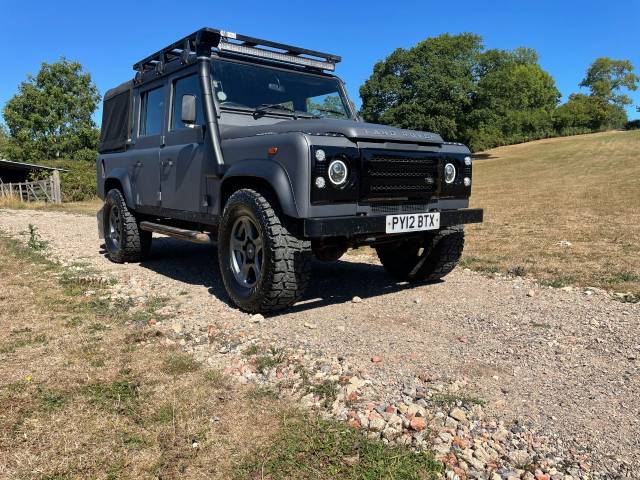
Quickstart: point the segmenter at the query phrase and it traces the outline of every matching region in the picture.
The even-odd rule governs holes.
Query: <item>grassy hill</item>
[[[462,265],[489,272],[508,272],[530,275],[554,286],[570,285],[595,286],[620,292],[640,293],[640,131],[610,132],[544,140],[498,148],[480,154],[474,164],[474,185],[472,205],[485,208],[485,223],[467,227],[467,245]]]

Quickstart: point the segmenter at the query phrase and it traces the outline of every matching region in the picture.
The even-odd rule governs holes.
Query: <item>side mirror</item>
[[[192,125],[196,123],[196,97],[193,95],[183,95],[182,98],[181,113],[181,118],[182,122],[186,125]]]

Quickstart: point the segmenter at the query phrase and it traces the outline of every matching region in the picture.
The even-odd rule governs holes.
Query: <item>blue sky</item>
[[[640,1],[606,2],[562,0],[512,1],[424,1],[420,2],[342,1],[305,2],[297,1],[173,2],[161,0],[150,2],[117,0],[106,2],[0,0],[0,43],[3,47],[3,66],[0,70],[0,108],[17,90],[18,83],[25,79],[27,73],[36,73],[42,61],[52,62],[62,56],[81,62],[91,74],[101,93],[132,76],[131,66],[136,61],[202,26],[209,26],[338,54],[344,58],[337,72],[347,83],[351,97],[360,105],[358,89],[371,73],[373,65],[398,47],[410,47],[422,39],[442,33],[474,32],[482,36],[487,48],[511,49],[520,46],[532,47],[539,52],[541,66],[553,76],[564,98],[576,91],[588,65],[598,56],[630,59],[640,74],[640,49],[638,45],[640,18]],[[631,94],[635,104],[640,104],[640,90]],[[629,109],[630,118],[640,118],[634,107]]]

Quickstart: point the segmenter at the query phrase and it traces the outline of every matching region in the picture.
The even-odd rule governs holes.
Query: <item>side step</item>
[[[139,223],[139,227],[143,230],[162,234],[183,240],[189,241],[202,244],[213,244],[212,240],[209,234],[202,232],[192,230],[188,230],[150,222],[144,221]]]

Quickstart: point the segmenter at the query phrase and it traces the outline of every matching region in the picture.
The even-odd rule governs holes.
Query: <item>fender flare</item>
[[[243,160],[233,164],[226,172],[222,179],[220,191],[220,206],[221,210],[225,207],[222,204],[222,192],[225,191],[225,183],[234,178],[251,178],[266,181],[271,187],[275,193],[279,202],[282,211],[288,216],[298,218],[299,214],[292,186],[288,175],[282,165],[272,160],[254,159],[249,160]]]
[[[132,209],[136,206],[135,205],[132,188],[131,186],[131,182],[128,170],[124,168],[114,168],[109,172],[104,180],[105,192],[104,191],[105,197],[108,192],[106,188],[107,183],[111,180],[111,181],[116,180],[120,184],[127,206]]]

